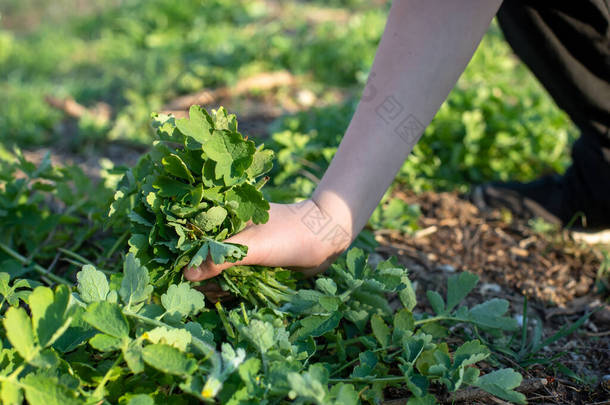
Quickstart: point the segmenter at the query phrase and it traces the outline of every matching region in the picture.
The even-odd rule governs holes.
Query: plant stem
[[[98,385],[93,393],[93,397],[100,398],[104,397],[103,396],[103,390],[106,384],[110,378],[112,373],[113,368],[117,366],[122,361],[123,357],[122,353],[117,356],[117,357],[115,361],[111,367],[108,370],[101,381],[99,385]]]
[[[127,237],[129,235],[129,231],[125,231],[116,241],[110,249],[106,254],[106,259],[110,259],[114,253]]]
[[[65,279],[50,272],[46,269],[34,262],[29,260],[3,243],[0,243],[0,249],[23,265],[31,264],[34,270],[42,275],[47,277],[53,281],[57,283],[72,286],[72,283],[66,279]]]
[[[414,326],[422,325],[427,323],[440,321],[447,320],[458,321],[467,322],[467,320],[465,320],[449,316],[437,316],[433,317],[419,320],[414,322]]]
[[[388,377],[368,378],[362,378],[358,377],[350,378],[331,378],[327,381],[330,383],[350,383],[357,382],[370,383],[375,382],[392,383],[396,383],[405,382],[405,376],[386,376]]]

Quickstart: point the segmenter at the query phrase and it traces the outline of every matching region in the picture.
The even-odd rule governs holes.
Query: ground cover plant
[[[568,147],[577,132],[507,46],[497,25],[493,23],[468,67],[354,245],[362,248],[341,259],[320,280],[304,280],[284,269],[243,267],[226,272],[216,281],[238,298],[218,305],[197,293],[198,284],[183,284],[180,268],[213,247],[218,261],[246,254],[246,247],[223,244],[223,239],[239,230],[247,216],[237,203],[246,200],[263,212],[263,201],[286,202],[308,197],[333,156],[363,89],[390,2],[353,0],[314,1],[234,0],[116,0],[86,1],[7,0],[0,2],[0,269],[0,370],[9,400],[85,402],[104,396],[109,403],[193,403],[199,394],[209,402],[252,403],[298,401],[306,403],[351,403],[355,392],[360,402],[407,397],[413,404],[432,402],[425,389],[440,402],[492,401],[466,388],[477,368],[483,383],[490,373],[519,381],[515,373],[499,370],[511,366],[524,377],[519,389],[532,402],[570,403],[599,402],[607,396],[603,383],[609,365],[607,326],[591,311],[594,281],[607,298],[607,258],[574,243],[545,243],[545,233],[563,241],[567,234],[534,226],[505,212],[479,212],[455,193],[438,193],[446,189],[467,191],[470,184],[489,180],[530,179],[547,171],[561,171],[569,164]],[[236,174],[251,160],[253,139],[275,153],[274,167],[266,173],[249,168],[237,179],[199,170],[198,165],[215,166],[215,159],[201,155],[188,159],[200,146],[186,142],[179,126],[193,103],[215,108],[222,104],[240,115],[240,127],[218,122],[214,114],[194,113],[211,133],[224,134],[243,152]],[[171,374],[167,365],[152,364],[151,355],[137,355],[141,347],[169,345],[186,360],[186,373]],[[278,73],[290,79],[279,87],[232,92],[245,81]],[[126,318],[128,327],[111,330],[84,314],[103,308]],[[510,330],[499,331],[475,315],[483,310],[501,315],[505,302],[512,304],[502,317]],[[468,290],[475,281],[472,275],[453,276],[455,270],[477,273],[482,282],[450,310],[457,284]],[[226,90],[229,96],[169,107],[183,97]],[[478,352],[482,359],[471,365],[458,366],[457,353]],[[418,343],[425,346],[411,370],[408,355]],[[164,190],[149,187],[160,177],[170,178]],[[73,100],[83,113],[74,115],[62,102]],[[151,126],[150,111],[166,111],[180,118],[156,115]],[[10,310],[10,324],[16,332],[10,336],[3,323]],[[531,384],[544,378],[549,384],[532,392]],[[453,371],[428,367],[431,350],[433,361]],[[199,183],[207,193],[196,205],[197,191]],[[519,399],[506,384],[499,392]],[[251,192],[234,194],[247,185]],[[58,333],[48,337],[49,324]]]
[[[507,316],[508,301],[492,300],[469,308],[460,304],[479,279],[468,272],[450,278],[446,298],[433,291],[427,292],[434,314],[412,313],[417,301],[406,271],[390,259],[370,267],[364,252],[354,248],[323,277],[301,283],[296,289],[286,288],[277,270],[254,267],[240,277],[225,277],[226,285],[241,300],[227,308],[207,304],[203,294],[181,279],[180,271],[186,264],[198,265],[209,256],[217,263],[239,260],[248,248],[221,242],[226,236],[242,229],[246,221],[266,222],[268,205],[258,190],[264,184],[256,179],[270,169],[272,155],[244,138],[237,130],[236,118],[222,109],[211,114],[194,106],[189,119],[155,117],[159,141],[121,181],[109,214],[116,219],[124,214],[132,221],[129,253],[122,260],[122,272],[103,272],[88,263],[76,274],[76,287],[47,273],[55,287],[1,273],[2,315],[1,383],[3,404],[19,404],[25,398],[30,404],[55,403],[187,403],[190,398],[223,403],[281,402],[357,404],[381,402],[386,386],[401,386],[411,396],[410,403],[434,403],[438,385],[450,392],[473,385],[507,400],[523,404],[524,396],[512,390],[521,383],[521,375],[511,369],[501,369],[482,375],[475,365],[492,354],[478,339],[455,345],[443,340],[448,325],[467,324],[495,340],[517,329],[516,321]],[[389,306],[388,295],[398,296],[399,306]],[[262,290],[261,299],[251,299],[251,289]],[[28,259],[15,257],[19,265],[28,265]],[[14,179],[7,186],[25,183]]]

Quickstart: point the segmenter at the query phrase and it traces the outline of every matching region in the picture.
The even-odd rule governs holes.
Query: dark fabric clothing
[[[572,217],[575,212],[583,211],[592,223],[610,223],[610,0],[504,0],[497,17],[506,39],[515,52],[530,69],[551,95],[558,106],[567,113],[581,132],[581,136],[574,145],[572,153],[573,163],[564,176],[561,217]]]

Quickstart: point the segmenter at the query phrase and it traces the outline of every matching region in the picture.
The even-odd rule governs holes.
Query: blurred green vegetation
[[[351,0],[324,2],[217,0],[127,0],[81,1],[5,0],[0,5],[0,142],[6,145],[16,144],[23,148],[50,146],[67,137],[64,115],[46,104],[44,96],[71,97],[87,107],[103,101],[113,107],[112,120],[101,124],[82,118],[69,133],[71,147],[78,153],[82,145],[119,139],[137,143],[150,142],[149,114],[179,95],[235,83],[239,79],[261,72],[285,69],[296,75],[303,75],[322,100],[327,87],[344,89],[346,94],[359,94],[365,81],[387,16],[388,3]],[[531,179],[546,171],[563,171],[569,163],[569,146],[576,136],[576,130],[523,65],[512,54],[496,25],[492,25],[471,63],[397,177],[399,182],[417,190],[462,187],[491,179]],[[277,199],[286,200],[307,194],[330,160],[358,101],[352,96],[338,104],[320,106],[278,119],[271,127],[271,143],[280,156],[274,184],[281,187],[270,191]],[[343,20],[309,18],[315,11],[315,15],[344,15]]]

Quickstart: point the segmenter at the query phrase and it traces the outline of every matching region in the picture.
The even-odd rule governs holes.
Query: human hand
[[[202,281],[219,275],[223,270],[236,265],[259,265],[273,267],[285,267],[303,272],[307,277],[324,271],[339,254],[349,247],[352,237],[346,233],[343,238],[330,240],[315,233],[307,226],[304,220],[304,215],[311,217],[322,215],[320,207],[312,200],[306,200],[295,204],[270,204],[269,219],[265,224],[251,224],[239,233],[225,241],[249,246],[247,256],[239,262],[217,265],[209,258],[199,267],[185,269],[184,274],[185,278],[191,281]]]

